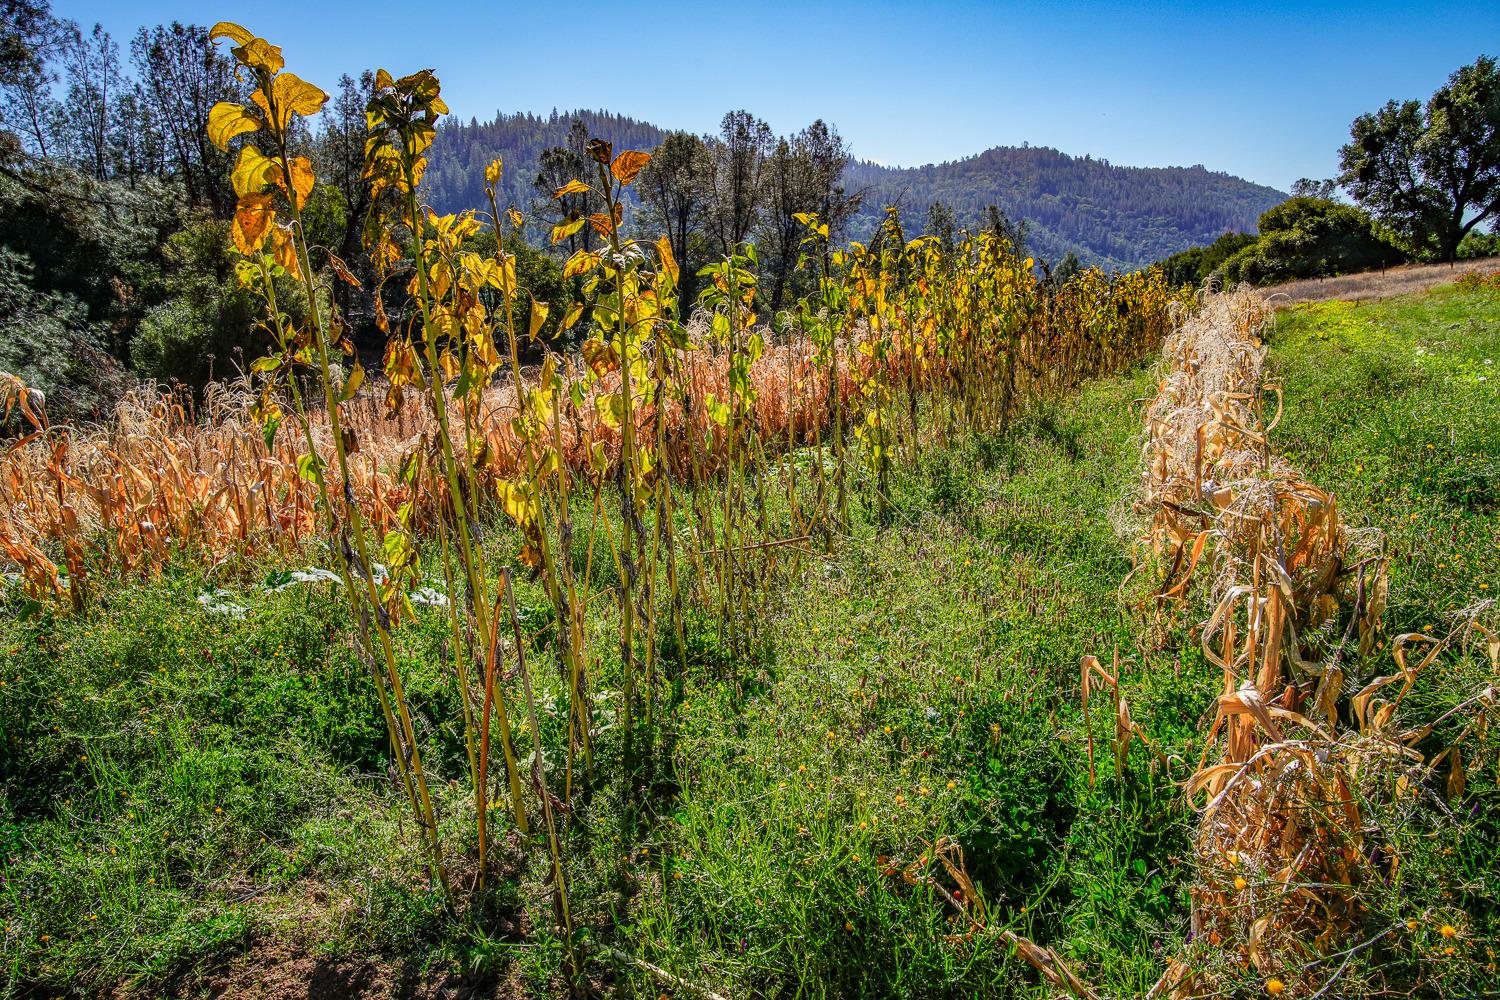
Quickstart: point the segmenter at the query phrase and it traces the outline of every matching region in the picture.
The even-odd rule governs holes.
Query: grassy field
[[[1154,617],[1146,572],[1128,581],[1142,527],[1129,505],[1139,479],[1141,405],[1156,392],[1153,372],[1102,380],[992,436],[930,453],[894,478],[894,528],[878,533],[871,510],[832,556],[812,555],[772,602],[747,651],[728,648],[709,619],[688,618],[686,669],[659,710],[663,762],[642,811],[605,775],[571,818],[567,843],[576,919],[596,946],[594,985],[632,995],[692,995],[643,971],[636,958],[727,996],[1046,996],[1034,973],[989,934],[969,935],[936,886],[953,887],[933,853],[940,837],[958,840],[993,923],[1057,948],[1083,978],[1117,996],[1142,995],[1186,940],[1192,815],[1176,786],[1201,753],[1200,727],[1222,684],[1192,636],[1195,609]],[[326,583],[286,583],[269,564],[234,573],[178,562],[159,579],[115,589],[77,618],[9,597],[0,613],[0,995],[93,995],[118,985],[145,995],[249,990],[273,955],[324,964],[328,991],[556,993],[562,944],[537,931],[545,868],[495,814],[508,848],[507,876],[480,912],[453,919],[426,880],[406,805],[387,774],[389,745],[341,610]],[[1349,523],[1383,528],[1393,557],[1388,634],[1435,626],[1500,586],[1500,364],[1500,293],[1442,289],[1377,305],[1319,304],[1283,311],[1271,336],[1270,378],[1284,388],[1286,412],[1273,444],[1338,497]],[[1494,734],[1473,749],[1467,790],[1444,824],[1404,835],[1401,877],[1370,898],[1379,920],[1417,924],[1409,939],[1358,961],[1415,964],[1439,944],[1437,924],[1458,921],[1460,952],[1424,995],[1457,995],[1491,975],[1500,920],[1500,797]],[[426,707],[452,697],[443,615],[428,610],[397,634],[444,821],[464,837],[463,734]],[[1092,706],[1093,781],[1079,689],[1079,657],[1120,658],[1123,694],[1160,754],[1136,744],[1117,772],[1107,697]],[[1430,719],[1487,680],[1483,657],[1469,657],[1418,689],[1409,712]],[[523,615],[548,642],[542,595],[522,587]],[[543,728],[567,725],[544,689]]]

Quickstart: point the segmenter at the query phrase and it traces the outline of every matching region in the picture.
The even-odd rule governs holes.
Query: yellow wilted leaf
[[[224,38],[229,38],[238,45],[244,45],[255,37],[249,30],[233,22],[222,21],[215,24],[209,31],[209,38],[214,41]]]
[[[252,69],[263,70],[272,74],[280,72],[285,64],[280,47],[272,44],[263,38],[253,37],[230,50],[236,59],[244,65]]]
[[[601,421],[607,426],[613,429],[618,429],[622,427],[624,419],[624,404],[622,396],[618,391],[613,393],[602,394],[595,397],[595,404],[597,413]]]
[[[513,207],[507,210],[506,215],[512,226],[518,229],[524,227],[524,221],[523,217],[519,211]]]
[[[658,239],[656,246],[662,272],[674,286],[679,282],[679,268],[674,256],[669,236],[663,235]]]
[[[575,302],[570,307],[560,322],[559,331],[564,332],[570,329],[579,319],[584,309],[584,304],[581,302]]]
[[[570,257],[563,269],[563,278],[565,279],[584,274],[594,269],[601,262],[601,256],[597,253],[580,250]]]
[[[639,151],[625,151],[618,155],[611,164],[611,173],[624,185],[630,184],[651,159],[650,154]]]
[[[232,227],[233,238],[237,250],[242,254],[248,256],[256,252],[261,248],[274,221],[275,214],[272,195],[266,193],[251,193],[240,197]]]
[[[526,526],[535,519],[535,508],[528,483],[499,480],[497,484],[497,492],[507,514],[519,525]]]
[[[558,199],[571,194],[581,193],[585,193],[590,190],[589,186],[576,179],[571,181],[554,191],[553,199]]]
[[[270,182],[275,165],[275,161],[265,155],[254,146],[247,145],[242,148],[231,177],[232,186],[237,196],[241,198],[263,192]]]
[[[277,264],[284,268],[293,278],[300,277],[300,271],[295,244],[288,229],[276,225],[270,232],[273,256]]]
[[[316,114],[328,99],[328,95],[319,88],[292,73],[284,73],[276,77],[272,85],[271,102],[259,88],[251,94],[251,99],[263,112],[267,120],[277,131],[286,131],[293,114],[306,117]],[[276,107],[273,115],[272,103]]]
[[[529,328],[529,336],[533,341],[537,338],[545,322],[549,312],[548,303],[536,301],[533,296]]]
[[[619,367],[619,359],[614,349],[599,339],[590,339],[583,344],[581,350],[586,362],[596,375],[601,377]]]
[[[329,253],[329,264],[339,279],[356,288],[362,287],[362,283],[348,268],[345,262],[336,255]]]
[[[590,226],[599,234],[606,237],[610,234],[613,228],[613,223],[610,216],[600,213],[594,213],[589,216],[587,220]]]
[[[347,400],[353,397],[362,385],[365,378],[365,370],[357,361],[344,384],[341,396],[342,400]]]
[[[260,128],[260,124],[243,105],[230,102],[218,102],[210,111],[206,130],[211,142],[221,150],[227,150],[228,142],[236,136],[244,133],[256,131]]]
[[[295,197],[295,204],[299,210],[304,206],[315,185],[315,176],[311,162],[307,157],[294,157],[289,164],[289,169]]]
[[[554,226],[551,235],[551,242],[555,244],[571,236],[580,230],[584,224],[583,218],[579,218]]]

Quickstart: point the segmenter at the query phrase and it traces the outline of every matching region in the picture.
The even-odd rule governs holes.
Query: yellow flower
[[[952,790],[956,788],[955,782],[949,781],[946,785],[947,790]]]
[[[854,930],[854,926],[851,921],[846,921],[844,925],[844,929],[848,932],[852,932]]]
[[[1418,929],[1418,924],[1416,920],[1409,920],[1406,922],[1406,926],[1409,931],[1414,931]]]
[[[1455,937],[1457,933],[1456,927],[1445,923],[1440,929],[1440,934],[1446,939],[1451,939]]]
[[[1234,886],[1237,891],[1243,891],[1247,886],[1246,880],[1242,877],[1237,877],[1234,881]]]
[[[1275,996],[1279,995],[1284,991],[1285,987],[1282,981],[1276,978],[1272,978],[1266,982],[1266,990],[1269,995]]]

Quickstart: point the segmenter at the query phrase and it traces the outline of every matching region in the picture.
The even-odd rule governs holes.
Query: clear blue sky
[[[980,3],[957,0],[851,3],[651,0],[605,6],[587,2],[248,0],[54,0],[55,14],[104,26],[124,43],[142,23],[234,20],[282,45],[291,68],[330,89],[340,73],[383,66],[397,73],[433,66],[456,115],[486,118],[495,111],[606,108],[670,127],[713,132],[723,111],[745,106],[780,131],[793,131],[819,116],[835,124],[860,157],[903,166],[958,158],[995,145],[1043,144],[1128,165],[1204,165],[1286,189],[1298,176],[1330,177],[1350,119],[1395,97],[1426,97],[1456,68],[1483,53],[1500,56],[1500,2],[1350,3]]]

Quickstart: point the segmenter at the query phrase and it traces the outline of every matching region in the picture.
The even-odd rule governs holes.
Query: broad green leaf
[[[324,466],[323,460],[314,454],[302,454],[297,457],[297,469],[299,477],[310,482],[316,482],[319,472]]]

